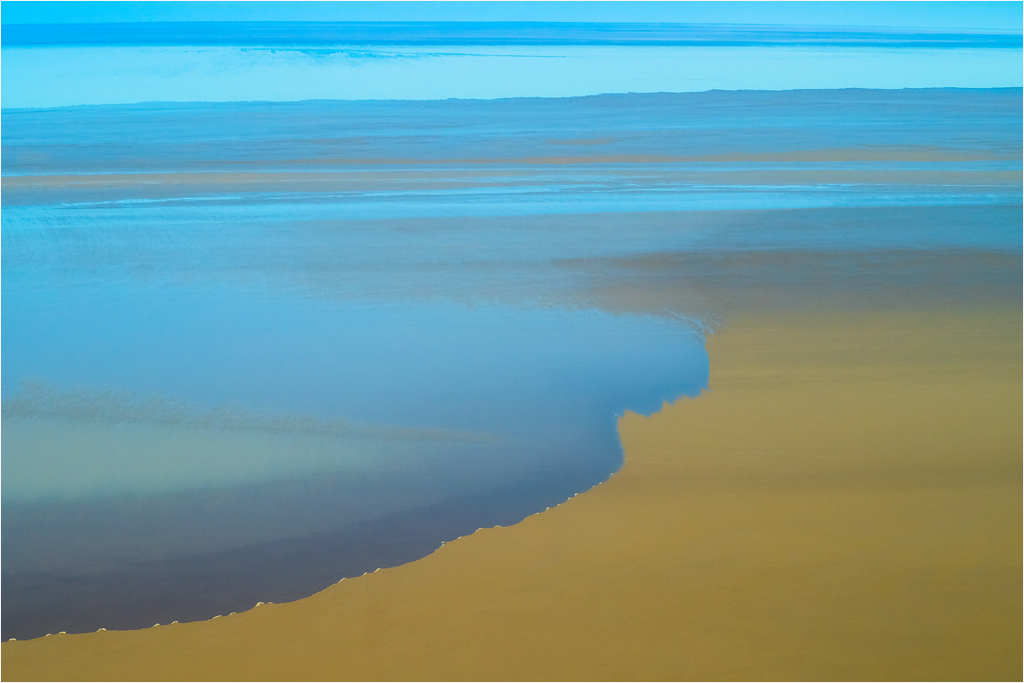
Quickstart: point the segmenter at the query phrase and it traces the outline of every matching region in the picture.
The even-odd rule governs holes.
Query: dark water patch
[[[345,578],[409,562],[428,555],[445,542],[473,532],[482,526],[509,526],[538,511],[565,501],[567,491],[585,490],[607,476],[608,472],[582,476],[577,472],[550,473],[509,486],[342,527],[329,532],[246,546],[241,548],[152,562],[127,562],[119,568],[96,572],[54,571],[19,572],[3,571],[3,638],[27,639],[57,632],[80,633],[101,629],[138,629],[174,621],[195,621],[250,609],[258,602],[287,602],[309,596]]]
[[[424,516],[423,528],[406,523],[379,546],[351,538],[324,556],[316,541],[298,555],[310,565],[299,571],[291,560],[254,571],[251,590],[229,589],[225,595],[251,605],[318,590],[363,566],[338,559],[352,553],[376,567],[420,557],[444,541],[482,526],[512,523],[604,480],[622,464],[613,418],[628,407],[649,412],[682,393],[695,394],[707,383],[707,362],[698,333],[678,321],[581,311],[342,302],[281,290],[219,286],[149,285],[109,273],[106,284],[75,284],[35,269],[5,289],[3,544],[5,586],[4,629],[24,638],[21,620],[57,619],[45,631],[69,630],[68,615],[93,626],[92,610],[114,619],[97,601],[117,583],[154,596],[117,598],[117,627],[140,626],[132,610],[160,622],[215,616],[200,608],[240,565],[217,573],[184,560],[332,534],[403,515]],[[159,583],[170,571],[178,588],[193,580],[200,596]],[[256,564],[278,563],[281,554],[270,553]],[[446,510],[435,524],[434,507]]]

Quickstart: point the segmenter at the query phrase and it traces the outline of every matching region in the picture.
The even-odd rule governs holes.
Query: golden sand
[[[1021,679],[1021,315],[1018,303],[1008,308],[733,314],[727,328],[710,337],[711,389],[698,399],[680,401],[647,418],[628,413],[619,423],[626,465],[605,484],[512,527],[482,530],[445,546],[424,560],[339,583],[316,596],[286,605],[264,605],[239,615],[137,631],[55,636],[2,645],[3,679],[300,679],[544,679],[1015,679]]]

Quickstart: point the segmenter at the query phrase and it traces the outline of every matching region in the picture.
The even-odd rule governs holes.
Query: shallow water
[[[20,637],[197,619],[310,594],[340,579],[421,557],[441,543],[484,526],[512,523],[602,481],[622,463],[614,418],[627,409],[646,413],[706,386],[709,370],[702,335],[717,323],[716,311],[685,295],[688,257],[780,250],[906,253],[951,250],[1020,254],[1020,89],[635,95],[480,102],[335,102],[136,105],[5,111],[3,135],[3,636]],[[605,276],[630,259],[678,260],[684,270],[658,286],[681,296],[660,307],[605,305],[619,290]]]

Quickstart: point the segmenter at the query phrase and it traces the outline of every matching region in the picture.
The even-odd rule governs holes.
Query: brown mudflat
[[[624,469],[596,488],[509,528],[483,529],[411,564],[347,580],[307,599],[207,621],[127,632],[63,635],[3,644],[3,677],[8,680],[375,679],[588,679],[1019,679],[1021,671],[1021,316],[1019,305],[992,305],[987,308],[950,306],[734,313],[710,340],[711,390],[698,399],[681,401],[648,418],[627,414],[619,424],[626,455]]]

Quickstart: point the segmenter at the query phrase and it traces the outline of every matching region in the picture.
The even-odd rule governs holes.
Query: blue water
[[[464,22],[169,22],[62,24],[3,24],[4,107],[44,107],[160,101],[293,101],[313,99],[409,99],[559,97],[636,92],[684,92],[705,90],[948,87],[1020,87],[1024,82],[1020,30],[939,29],[638,23]]]
[[[28,435],[5,454],[4,501],[9,504],[238,485],[326,472],[396,468],[417,471],[424,480],[465,479],[458,493],[494,487],[511,478],[580,461],[612,472],[620,460],[613,420],[627,408],[648,412],[683,393],[695,395],[707,380],[707,360],[698,334],[678,322],[589,311],[522,310],[483,305],[469,309],[448,304],[341,302],[263,289],[224,285],[190,286],[126,282],[59,287],[37,281],[5,286],[4,391],[18,402],[20,381],[44,382],[47,390],[14,418],[99,423],[166,424],[180,430],[259,430],[283,416],[289,434],[277,453],[205,452],[203,459],[154,457],[136,442],[130,455],[97,450],[84,457],[74,440],[34,448]],[[120,405],[132,405],[132,397],[181,404],[189,409],[169,422],[159,410],[130,418]],[[288,444],[313,437],[337,441],[294,452]],[[231,415],[206,425],[195,418],[221,406]],[[331,434],[331,419],[347,422],[356,435]],[[97,392],[112,389],[128,396],[112,404]]]
[[[601,275],[623,260],[780,251],[902,254],[949,250],[1019,255],[1021,247],[1021,89],[725,92],[478,101],[176,103],[3,110],[3,549],[5,638],[206,618],[268,600],[296,599],[347,576],[420,557],[445,541],[483,526],[513,523],[605,480],[623,461],[614,424],[626,409],[644,413],[708,386],[709,364],[702,342],[719,318],[681,278],[661,284],[668,303],[650,305]],[[4,47],[4,96],[12,63]]]
[[[51,47],[3,47],[4,106],[39,107],[157,101],[293,101],[313,99],[449,99],[582,96],[613,92],[683,92],[716,89],[784,89],[942,87],[1021,87],[1021,49],[908,48],[895,53],[886,48],[846,47],[655,47],[581,46],[523,48],[515,46],[447,50],[436,48],[349,49],[333,50],[202,47]]]

